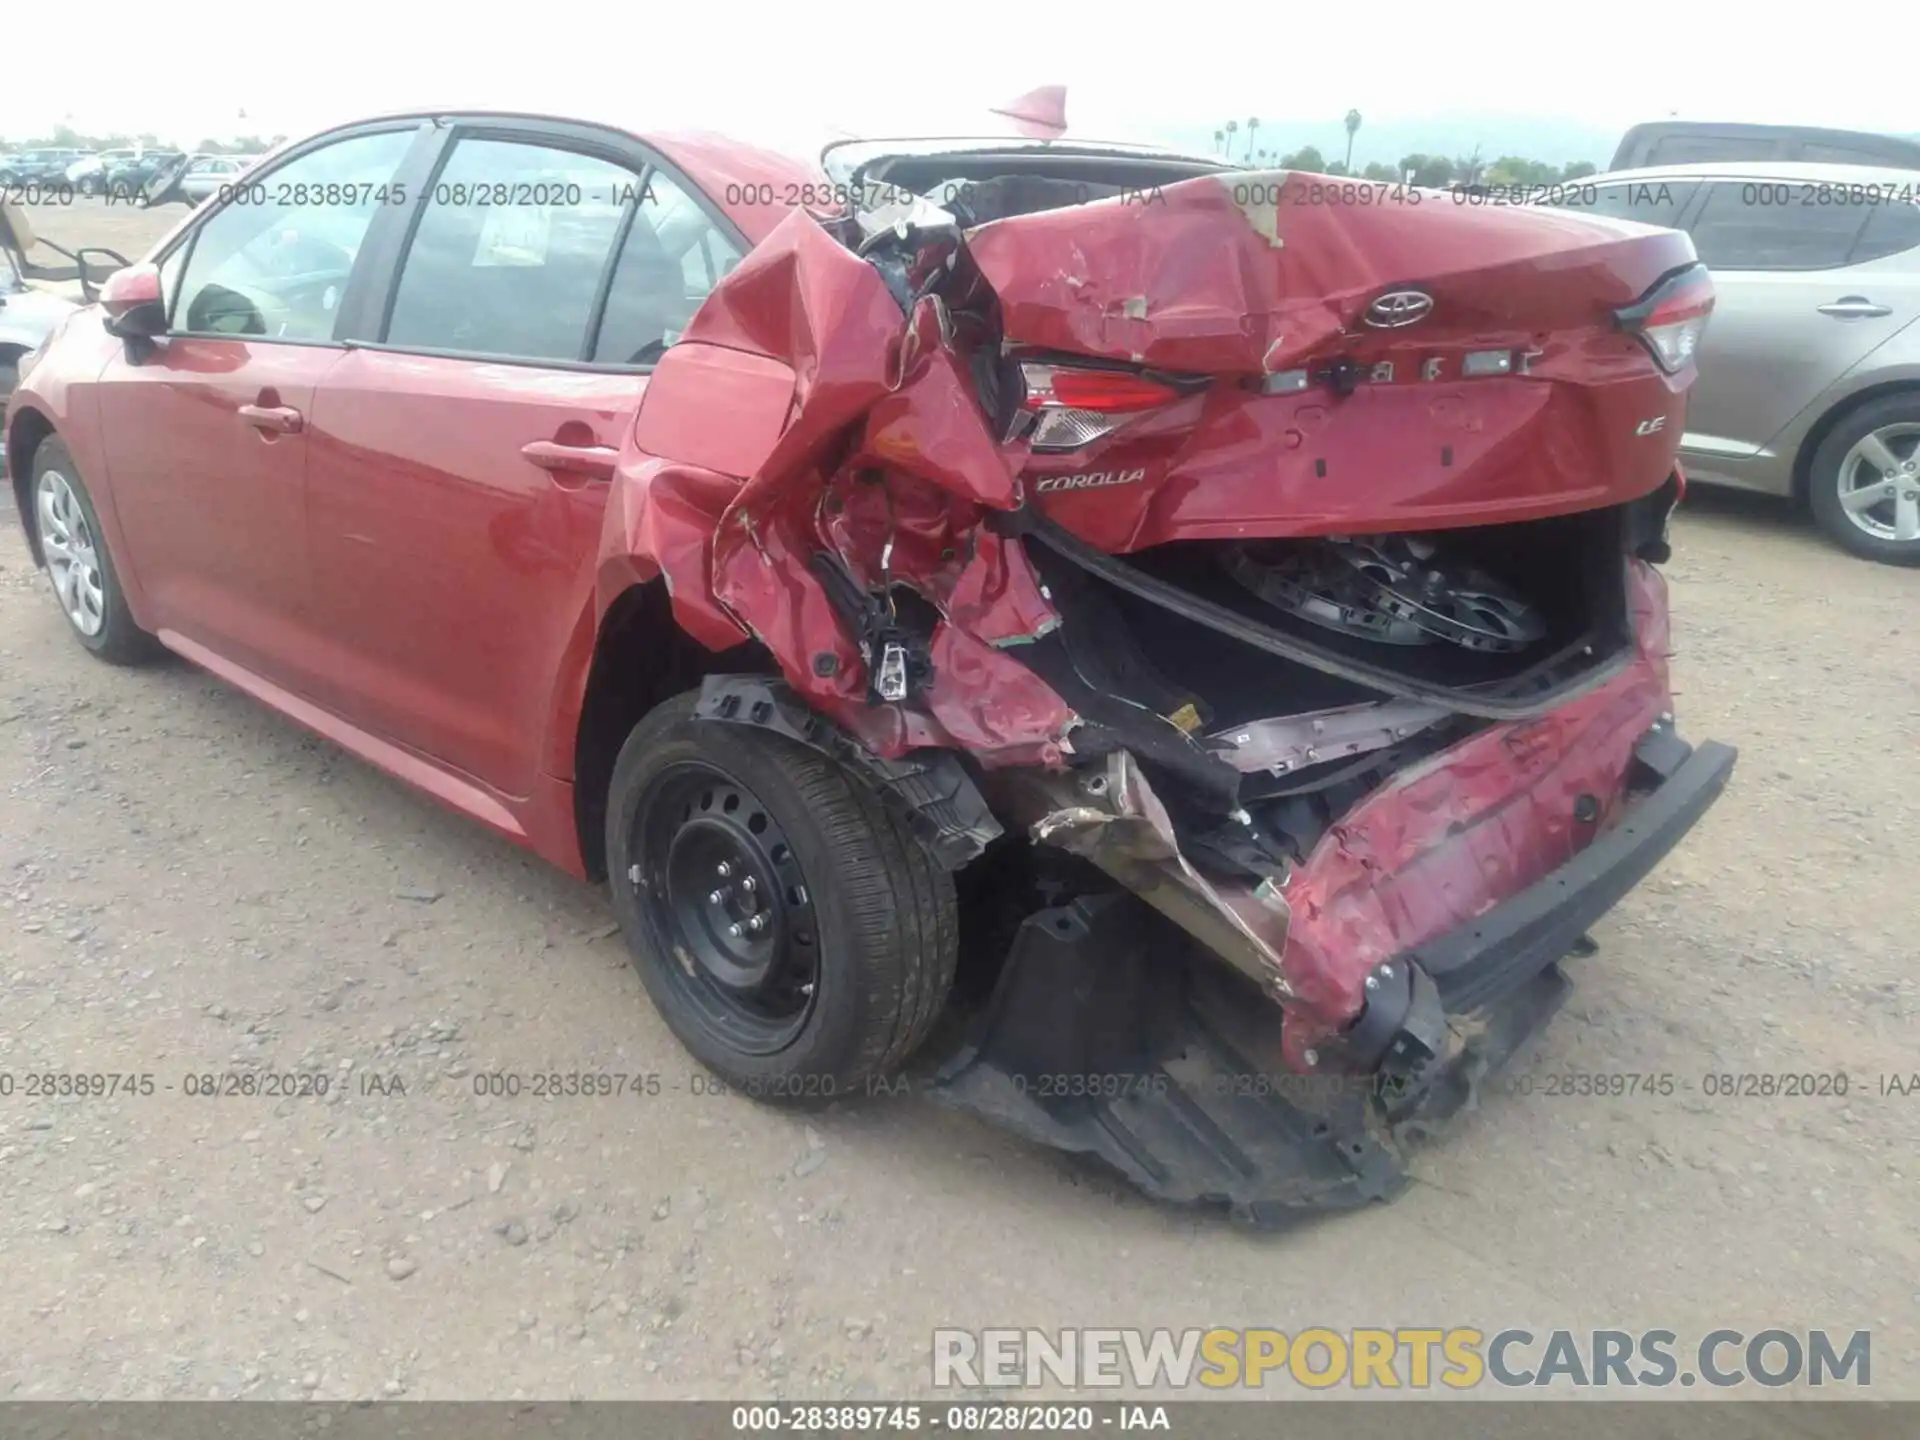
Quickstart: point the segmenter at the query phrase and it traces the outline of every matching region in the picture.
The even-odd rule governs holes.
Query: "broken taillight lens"
[[[1665,373],[1674,374],[1692,361],[1715,302],[1715,288],[1706,267],[1697,264],[1663,279],[1635,304],[1614,312],[1618,327],[1638,337]]]
[[[1155,379],[1131,371],[1068,367],[1027,361],[1020,366],[1026,394],[1022,409],[1035,419],[1028,437],[1035,451],[1063,451],[1077,449],[1116,430],[1131,419],[1180,398],[1182,391]]]

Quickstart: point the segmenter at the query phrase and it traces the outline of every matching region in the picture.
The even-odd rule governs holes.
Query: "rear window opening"
[[[1220,172],[1222,167],[1202,160],[1163,156],[1069,151],[1050,148],[884,156],[862,167],[857,176],[863,185],[900,187],[926,197],[956,215],[967,226],[1117,197]]]

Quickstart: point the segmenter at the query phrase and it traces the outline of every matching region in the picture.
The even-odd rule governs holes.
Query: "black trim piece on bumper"
[[[880,757],[800,700],[783,682],[758,675],[712,675],[705,677],[694,714],[698,719],[753,727],[781,735],[833,759],[865,780],[911,827],[943,866],[956,871],[977,857],[1003,831],[957,753],[923,748],[893,760]]]
[[[1417,963],[1435,982],[1448,1013],[1476,1011],[1519,987],[1574,948],[1586,931],[1610,910],[1664,858],[1722,794],[1736,762],[1735,748],[1708,740],[1666,773],[1661,783],[1631,809],[1624,820],[1567,863],[1475,922],[1406,951],[1399,958]],[[1670,764],[1672,733],[1663,725],[1650,730],[1636,748],[1637,764],[1657,775]]]

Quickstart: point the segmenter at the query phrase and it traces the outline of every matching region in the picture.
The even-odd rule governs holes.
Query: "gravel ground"
[[[1417,1163],[1419,1182],[1396,1204],[1270,1236],[1151,1204],[1068,1161],[906,1096],[797,1116],[705,1093],[627,966],[603,894],[565,878],[179,662],[132,673],[95,664],[77,648],[9,518],[0,532],[0,1066],[15,1084],[0,1100],[0,1398],[873,1396],[925,1391],[934,1326],[1447,1325],[1761,1330],[1770,1325],[1873,1329],[1875,1395],[1920,1397],[1920,1097],[1882,1093],[1883,1077],[1918,1072],[1911,875],[1920,844],[1917,574],[1849,560],[1770,504],[1701,496],[1678,523],[1674,582],[1682,727],[1743,749],[1730,793],[1675,855],[1597,931],[1601,953],[1575,965],[1576,996],[1517,1072],[1672,1072],[1682,1093],[1618,1100],[1503,1093]],[[475,1075],[556,1070],[656,1074],[657,1095],[539,1100],[478,1097]],[[1846,1072],[1845,1098],[1708,1098],[1709,1072]],[[326,1075],[326,1097],[189,1097],[189,1077],[247,1068]],[[96,1098],[27,1096],[26,1075],[48,1071],[153,1075],[155,1093]]]

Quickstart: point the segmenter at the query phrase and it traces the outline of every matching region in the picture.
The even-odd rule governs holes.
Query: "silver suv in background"
[[[9,246],[0,242],[0,419],[4,418],[7,403],[18,379],[18,362],[22,356],[40,346],[57,323],[78,308],[72,301],[31,287],[24,280]],[[4,451],[0,449],[0,474],[5,474]]]
[[[1681,456],[1689,479],[1789,496],[1805,504],[1832,539],[1856,554],[1888,563],[1920,565],[1920,325],[1920,171],[1842,164],[1760,161],[1690,164],[1606,173],[1568,186],[1556,204],[1685,231],[1713,275],[1718,299],[1698,354],[1699,377],[1689,396]]]

